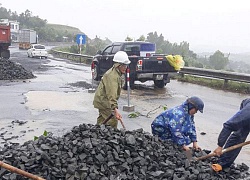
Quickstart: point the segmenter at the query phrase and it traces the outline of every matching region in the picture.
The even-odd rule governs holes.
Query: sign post
[[[77,34],[76,39],[76,41],[79,47],[79,54],[81,54],[81,48],[82,44],[86,44],[86,35],[84,34]]]

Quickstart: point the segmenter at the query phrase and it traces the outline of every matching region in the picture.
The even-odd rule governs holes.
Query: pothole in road
[[[92,84],[94,85],[88,83],[84,81],[79,81],[75,83],[69,83],[69,85],[75,87],[79,87],[87,89],[92,88],[92,85],[94,87],[93,88],[97,88],[98,85],[94,83]]]
[[[140,96],[155,96],[155,93],[151,92],[153,93],[149,92],[145,92],[139,95]]]

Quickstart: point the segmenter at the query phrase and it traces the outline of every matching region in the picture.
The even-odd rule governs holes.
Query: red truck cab
[[[4,21],[0,21],[0,58],[8,59],[10,58],[10,54],[9,47],[11,44],[11,37],[10,26],[9,22]]]

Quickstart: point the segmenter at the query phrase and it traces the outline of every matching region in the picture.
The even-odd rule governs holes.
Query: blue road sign
[[[76,39],[76,41],[78,45],[85,44],[86,42],[86,35],[84,34],[77,34]]]

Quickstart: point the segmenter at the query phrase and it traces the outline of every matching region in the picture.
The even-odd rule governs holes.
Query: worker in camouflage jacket
[[[93,104],[95,108],[99,109],[99,115],[97,119],[97,124],[99,125],[103,123],[111,114],[113,114],[112,118],[107,122],[107,124],[113,126],[111,127],[117,128],[118,122],[117,120],[121,120],[122,117],[118,110],[118,100],[120,96],[122,85],[122,81],[121,76],[126,73],[126,70],[129,63],[130,65],[130,60],[128,59],[128,55],[123,51],[118,51],[114,56],[114,64],[103,76],[101,80],[95,93]]]
[[[219,135],[218,140],[218,146],[214,151],[214,153],[218,156],[220,156],[218,160],[218,164],[213,164],[212,168],[216,171],[222,170],[222,168],[224,168],[228,167],[234,162],[241,150],[241,148],[238,148],[234,150],[227,152],[222,155],[223,145],[225,149],[226,148],[245,142],[248,136],[250,129],[250,98],[246,98],[248,99],[245,99],[241,102],[240,109],[236,114],[223,124],[223,127]]]
[[[184,150],[189,150],[189,149],[188,145],[192,143],[193,143],[193,148],[198,150],[200,148],[197,143],[196,129],[195,127],[194,118],[194,114],[199,110],[202,114],[204,106],[204,105],[203,101],[199,98],[195,96],[188,98],[184,103],[180,105],[170,109],[163,112],[155,118],[151,125],[153,135],[157,135],[160,139],[165,140],[170,140],[174,143],[178,145],[183,147]]]

